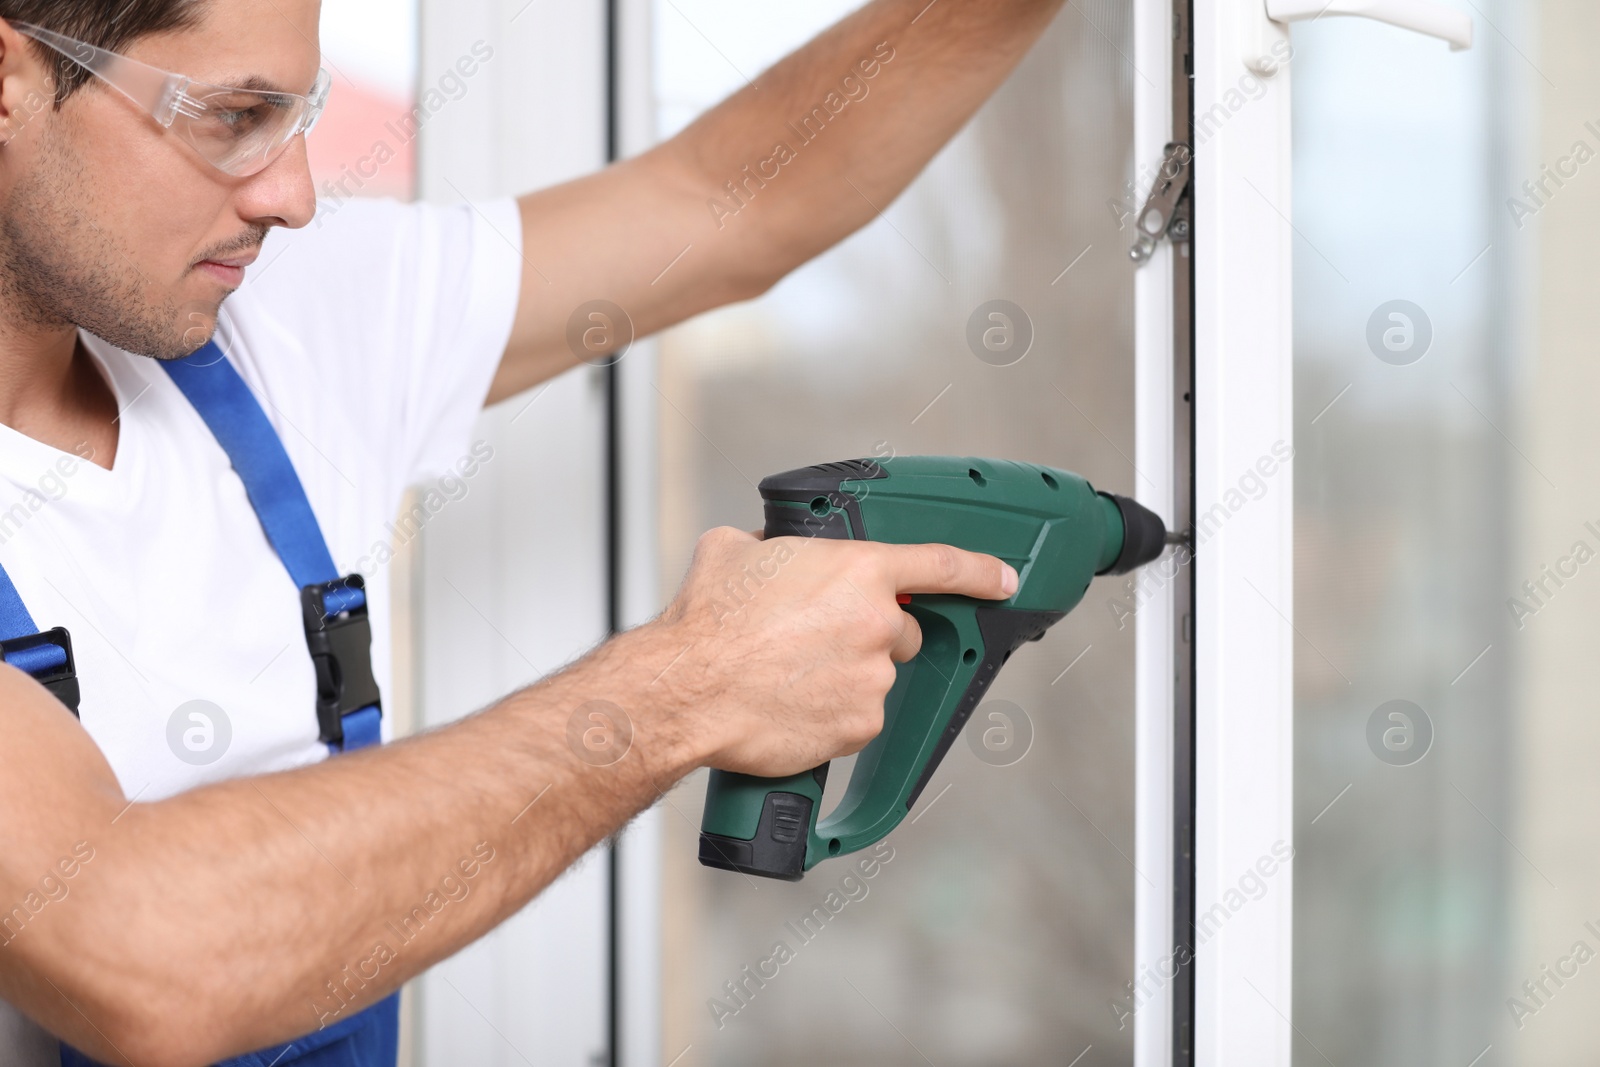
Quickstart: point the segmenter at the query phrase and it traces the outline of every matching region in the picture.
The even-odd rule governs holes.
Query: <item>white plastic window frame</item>
[[[1173,930],[1173,694],[1174,618],[1170,586],[1141,608],[1137,649],[1137,861],[1149,882],[1137,881],[1135,973],[1152,992],[1135,1013],[1137,1065],[1145,1067],[1174,1063],[1171,989],[1160,982],[1178,941],[1195,949],[1194,1063],[1199,1067],[1248,1067],[1291,1062],[1293,866],[1280,860],[1292,848],[1293,462],[1276,470],[1274,493],[1232,512],[1223,501],[1246,473],[1292,448],[1290,73],[1286,66],[1264,79],[1245,65],[1259,39],[1261,0],[1193,0],[1194,127],[1192,160],[1195,379],[1194,500],[1198,525],[1194,572],[1196,822],[1194,835],[1196,932]],[[1147,499],[1170,517],[1174,484],[1172,250],[1165,241],[1136,282],[1136,402],[1138,466],[1155,484]],[[1169,79],[1173,0],[1135,0],[1135,158],[1151,173],[1172,133]],[[1264,862],[1274,870],[1266,895],[1235,908],[1239,880]]]
[[[522,193],[591,171],[604,164],[608,104],[615,101],[623,154],[646,147],[651,133],[648,0],[583,0],[552,6],[517,0],[422,0],[421,89],[437,88],[440,78],[476,40],[490,43],[495,53],[419,137],[418,166],[421,197],[445,202]],[[660,812],[651,811],[632,822],[614,854],[619,872],[608,913],[597,916],[594,901],[608,894],[610,861],[601,855],[579,866],[495,934],[503,944],[475,962],[473,973],[486,993],[470,1008],[434,974],[417,982],[420,998],[460,1009],[446,1023],[514,1058],[540,1054],[564,1062],[589,1062],[614,1035],[617,1067],[660,1067]],[[424,551],[465,552],[489,572],[532,568],[560,600],[517,607],[537,636],[518,650],[553,669],[572,651],[548,636],[562,618],[561,636],[603,633],[607,596],[605,581],[604,405],[596,371],[582,368],[552,381],[533,416],[518,422],[519,448],[503,448],[484,478],[524,487],[557,477],[544,495],[567,506],[559,529],[518,513],[511,493],[472,529],[424,545]],[[654,612],[653,410],[640,391],[649,392],[651,347],[641,343],[621,365],[621,564],[622,622],[635,625]],[[421,583],[422,609],[435,624],[421,650],[423,676],[484,650],[449,646],[452,631],[477,636],[481,623],[453,591]],[[521,409],[515,401],[480,420],[482,434],[508,434]],[[607,966],[610,930],[618,940],[615,982],[587,981]],[[498,694],[526,664],[514,652],[508,677],[483,671]],[[545,552],[529,555],[527,529],[539,531]],[[526,101],[558,99],[563,106],[529,111]],[[546,460],[558,453],[564,458],[556,474]],[[452,1035],[432,1033],[433,1045],[448,1043]],[[617,62],[607,63],[613,32]]]

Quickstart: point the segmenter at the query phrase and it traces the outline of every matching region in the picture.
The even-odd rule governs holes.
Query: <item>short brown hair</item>
[[[0,19],[30,23],[117,52],[145,35],[188,28],[198,21],[204,0],[0,0]],[[82,67],[51,49],[30,41],[37,54],[54,67],[57,107],[91,77]]]

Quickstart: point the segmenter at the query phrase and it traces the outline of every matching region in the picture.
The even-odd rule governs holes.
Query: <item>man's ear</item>
[[[28,46],[26,39],[4,20],[0,20],[0,149],[25,132],[30,124],[53,104],[54,95],[48,68]]]

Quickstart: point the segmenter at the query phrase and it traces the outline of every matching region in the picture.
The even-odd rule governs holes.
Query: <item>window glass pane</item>
[[[418,124],[412,114],[416,106],[418,7],[416,0],[396,4],[393,0],[329,0],[324,4],[321,25],[323,63],[333,77],[329,103],[307,145],[318,199],[335,202],[354,196],[412,198],[415,187],[415,137]]]
[[[1589,45],[1600,31],[1600,8],[1585,4],[1477,0],[1475,48],[1464,54],[1381,25],[1332,18],[1294,30],[1296,487],[1296,691],[1295,1062],[1379,1065],[1580,1063],[1591,1059],[1600,982],[1573,978],[1599,948],[1600,837],[1592,828],[1597,720],[1590,712],[1598,659],[1585,649],[1600,602],[1600,499],[1597,495],[1592,240],[1600,215],[1600,127],[1590,122],[1600,80]]]
[[[660,362],[663,598],[671,593],[700,532],[717,524],[761,525],[756,483],[765,475],[824,461],[896,453],[966,454],[1041,462],[1081,472],[1103,490],[1134,493],[1131,228],[1122,228],[1132,170],[1131,15],[1126,4],[1095,1],[1071,4],[1007,86],[884,216],[759,300],[702,317],[664,336]],[[1131,1062],[1131,1026],[1118,1027],[1133,962],[1133,627],[1118,615],[1131,603],[1116,579],[1101,579],[1073,614],[1014,657],[910,816],[889,838],[893,857],[865,879],[847,858],[824,862],[795,885],[704,869],[695,860],[705,774],[695,776],[667,797],[664,1063],[713,1065],[868,1064],[1118,1064]],[[776,8],[707,0],[664,0],[656,6],[659,122],[668,134],[851,6],[842,2]],[[1020,307],[1033,341],[1021,360],[968,346],[968,322],[994,325],[979,308],[997,299]],[[833,767],[826,809],[842,792],[848,766]],[[821,906],[828,918],[802,931],[800,920]],[[752,162],[772,153],[765,143],[750,145]],[[848,109],[880,106],[870,92]],[[771,964],[780,941],[793,958]],[[760,211],[760,189],[740,211]]]

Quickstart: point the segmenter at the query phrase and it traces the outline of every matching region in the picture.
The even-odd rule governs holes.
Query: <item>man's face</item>
[[[220,172],[119,92],[93,78],[54,112],[49,103],[48,68],[26,48],[0,58],[0,105],[11,115],[11,138],[0,143],[0,315],[15,319],[0,326],[13,328],[79,326],[126,350],[160,358],[181,357],[200,347],[214,332],[219,305],[239,284],[270,226],[304,226],[316,207],[302,138],[296,138],[271,167],[244,179]],[[196,25],[178,32],[141,38],[122,50],[130,58],[201,81],[225,85],[252,83],[299,94],[310,91],[319,69],[318,25],[321,0],[207,0]]]

